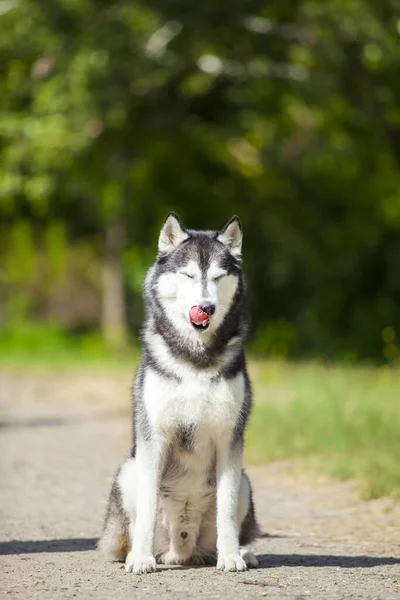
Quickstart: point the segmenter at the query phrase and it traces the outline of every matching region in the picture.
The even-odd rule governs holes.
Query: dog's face
[[[172,212],[166,220],[160,234],[158,259],[159,275],[156,288],[157,297],[170,323],[180,332],[191,337],[208,336],[219,327],[231,305],[239,283],[240,267],[240,257],[242,241],[242,230],[238,217],[233,217],[221,232],[199,232],[185,229],[176,215]]]

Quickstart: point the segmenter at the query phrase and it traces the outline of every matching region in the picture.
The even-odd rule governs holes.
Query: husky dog
[[[233,216],[222,231],[197,231],[185,229],[176,214],[170,212],[161,230],[156,263],[148,271],[144,284],[146,315],[143,339],[143,354],[134,385],[133,447],[130,456],[123,463],[113,483],[102,536],[98,547],[114,560],[125,560],[125,571],[136,573],[147,573],[156,570],[156,562],[167,564],[201,564],[217,562],[217,568],[224,571],[243,571],[258,564],[254,555],[243,547],[257,537],[259,531],[255,516],[250,481],[242,469],[244,431],[251,404],[251,391],[245,363],[243,343],[246,334],[245,285],[241,267],[242,228],[238,217]]]

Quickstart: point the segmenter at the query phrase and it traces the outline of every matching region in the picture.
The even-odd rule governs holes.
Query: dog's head
[[[186,229],[176,214],[171,212],[167,217],[160,234],[158,247],[156,293],[166,317],[174,327],[182,333],[207,337],[220,326],[231,306],[238,287],[241,270],[242,227],[237,216],[232,217],[221,231],[197,231]]]

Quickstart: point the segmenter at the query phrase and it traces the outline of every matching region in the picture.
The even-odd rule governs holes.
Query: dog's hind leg
[[[119,483],[119,478],[121,471],[119,471],[114,480],[111,490],[102,535],[99,541],[98,546],[99,550],[111,560],[116,561],[121,561],[125,560],[127,554],[130,546],[129,533],[129,520],[124,510],[123,505],[121,491]]]
[[[251,485],[248,477],[243,470],[242,474],[239,492],[238,511],[238,520],[240,528],[239,543],[240,541],[240,555],[243,559],[249,568],[258,566],[258,561],[254,554],[244,546],[245,546],[253,541],[258,537],[260,532],[258,524],[256,520]]]

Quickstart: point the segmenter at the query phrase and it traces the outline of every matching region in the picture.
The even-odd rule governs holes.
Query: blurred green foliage
[[[400,77],[400,3],[396,0],[283,0],[218,3],[213,2],[189,3],[182,0],[119,0],[0,0],[0,308],[2,321],[9,324],[48,318],[48,296],[55,295],[68,304],[77,303],[83,287],[100,291],[99,267],[106,253],[107,230],[117,225],[120,239],[117,250],[121,259],[128,302],[128,325],[136,332],[141,320],[140,281],[155,252],[158,230],[166,213],[173,208],[191,228],[221,228],[233,212],[240,215],[245,229],[245,266],[249,282],[253,350],[274,356],[319,355],[344,359],[397,360],[400,325]],[[79,326],[91,329],[101,325],[95,299],[90,308],[80,309]],[[71,292],[71,272],[79,274]]]
[[[13,323],[11,327],[5,326],[0,330],[0,364],[3,369],[9,368],[18,370],[28,368],[32,370],[69,370],[98,368],[103,371],[107,369],[126,369],[131,373],[138,361],[139,351],[135,348],[131,348],[122,353],[117,353],[105,345],[103,339],[97,332],[87,333],[70,333],[55,324],[45,324],[24,322],[21,324]]]

